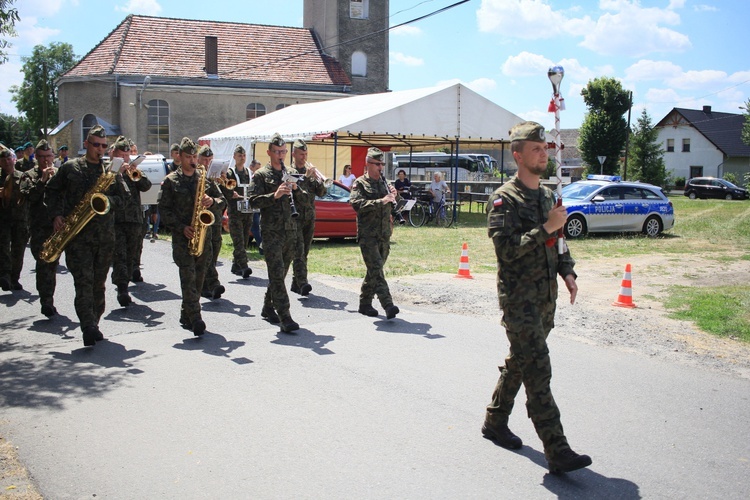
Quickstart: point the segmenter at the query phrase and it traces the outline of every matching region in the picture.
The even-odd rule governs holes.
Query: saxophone
[[[202,200],[205,194],[205,186],[207,173],[205,167],[198,165],[195,170],[198,180],[194,201],[194,209],[191,224],[194,231],[193,237],[189,240],[188,245],[189,254],[195,257],[202,255],[204,248],[207,229],[214,223],[215,218],[212,212],[203,208],[202,204]]]
[[[66,218],[62,229],[52,234],[44,243],[39,256],[46,262],[51,263],[59,259],[66,246],[73,240],[95,215],[106,215],[110,209],[109,199],[103,194],[111,185],[114,181],[116,176],[115,172],[105,171],[94,184]]]

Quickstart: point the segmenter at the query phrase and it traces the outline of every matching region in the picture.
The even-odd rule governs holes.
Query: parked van
[[[162,182],[167,173],[165,157],[159,153],[155,155],[147,155],[143,161],[136,167],[151,181],[152,185],[148,191],[141,193],[141,203],[144,205],[153,205],[157,204],[158,195],[161,187]],[[131,157],[133,160],[135,157]]]
[[[438,152],[420,152],[411,154],[393,154],[392,167],[389,178],[395,179],[399,170],[404,170],[408,178],[412,180],[431,180],[433,174],[437,171],[443,172],[445,181],[452,181],[458,160],[457,176],[456,180],[460,181],[473,180],[485,180],[491,176],[491,171],[485,166],[484,161],[465,154],[454,155]]]

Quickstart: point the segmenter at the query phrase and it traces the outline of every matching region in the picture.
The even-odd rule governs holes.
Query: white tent
[[[209,142],[217,159],[229,159],[237,143],[251,151],[253,143],[260,142],[267,143],[275,132],[288,140],[303,138],[309,143],[337,146],[419,147],[456,144],[491,147],[508,141],[509,129],[523,119],[460,84],[450,84],[445,86],[357,96],[306,104],[294,105],[201,137],[201,143]]]

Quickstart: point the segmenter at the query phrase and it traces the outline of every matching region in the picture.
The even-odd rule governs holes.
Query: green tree
[[[622,88],[621,83],[613,78],[602,77],[590,81],[581,93],[588,110],[580,129],[578,147],[583,161],[587,164],[589,172],[599,173],[600,167],[598,156],[606,156],[605,163],[601,169],[604,174],[615,175],[619,173],[619,160],[625,145],[627,134],[627,123],[623,116],[631,104],[630,93]]]
[[[641,114],[631,137],[630,148],[630,161],[629,165],[632,179],[653,184],[659,186],[664,186],[667,175],[663,155],[662,145],[658,141],[658,132],[652,124],[651,118],[645,108]]]
[[[15,117],[4,113],[0,113],[0,141],[11,149],[35,138],[35,134],[32,134],[32,128],[24,117]]]
[[[747,145],[750,145],[750,100],[749,98],[743,107],[741,108],[745,110],[745,122],[741,134],[742,141]]]
[[[34,130],[38,131],[43,128],[51,128],[58,124],[58,101],[57,88],[54,82],[63,74],[75,65],[77,61],[71,44],[54,42],[47,47],[40,45],[35,46],[30,57],[22,57],[24,78],[20,87],[15,85],[10,88],[12,99],[16,104],[17,109],[27,117]],[[46,123],[44,119],[44,108],[46,98]]]
[[[7,62],[7,53],[6,49],[12,45],[4,38],[8,37],[16,37],[15,27],[15,23],[20,21],[17,9],[11,7],[15,0],[0,0],[0,64]]]

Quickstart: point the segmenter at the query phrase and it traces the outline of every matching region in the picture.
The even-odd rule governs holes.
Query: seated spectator
[[[348,164],[344,166],[344,170],[343,174],[339,177],[339,182],[346,186],[346,187],[351,188],[352,184],[356,177],[352,172],[351,165]]]
[[[406,176],[404,169],[398,171],[397,176],[398,177],[394,184],[395,189],[396,189],[400,196],[406,199],[411,199],[411,191],[410,193],[411,184],[410,180]]]

